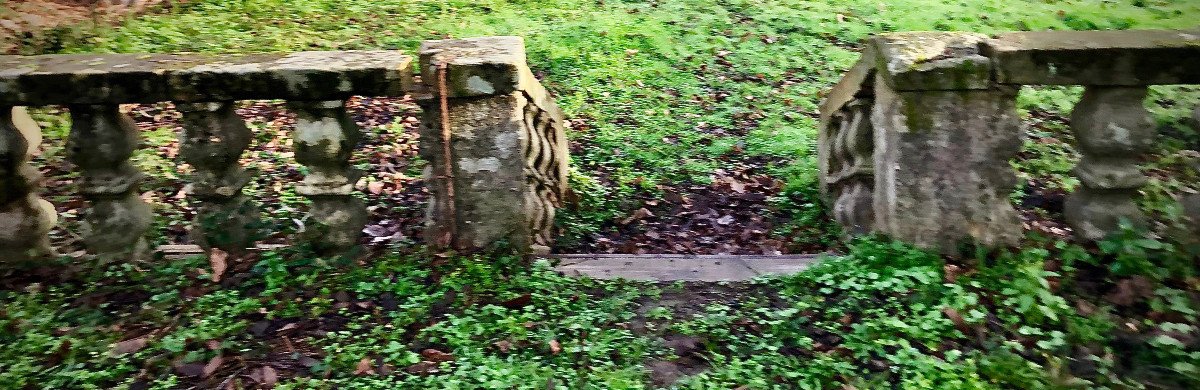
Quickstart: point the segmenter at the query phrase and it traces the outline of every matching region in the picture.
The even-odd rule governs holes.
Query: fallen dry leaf
[[[228,253],[220,249],[212,248],[209,253],[209,259],[212,269],[212,273],[211,280],[214,282],[220,282],[223,274],[226,270],[228,265],[227,262]]]
[[[175,370],[179,375],[193,377],[199,377],[203,375],[205,369],[205,365],[197,363],[189,363],[175,366]]]
[[[510,309],[518,309],[527,306],[531,303],[532,299],[532,295],[528,293],[522,295],[504,302],[499,303],[501,306]]]
[[[223,363],[223,356],[216,356],[209,361],[203,368],[202,373],[202,377],[208,377],[215,373]]]
[[[295,329],[299,327],[297,323],[293,322],[291,323],[285,324],[285,325],[277,330],[276,329],[276,333],[280,333]]]
[[[140,337],[115,343],[113,344],[112,355],[120,355],[134,353],[146,347],[148,340],[146,336]]]
[[[426,349],[421,352],[421,357],[425,360],[433,362],[446,362],[455,360],[454,355],[431,348],[430,349]]]
[[[960,331],[965,334],[969,334],[971,327],[956,309],[950,307],[946,307],[942,309],[943,314],[954,323],[955,327]]]
[[[415,364],[409,366],[405,368],[405,372],[415,375],[425,375],[438,372],[438,363],[431,362],[427,361],[422,361]]]
[[[374,371],[371,366],[371,362],[369,358],[364,357],[359,361],[353,374],[357,376],[364,375],[373,375]]]
[[[1116,289],[1112,292],[1105,296],[1105,299],[1119,306],[1130,306],[1142,299],[1153,295],[1153,285],[1148,278],[1141,276],[1135,276],[1118,281]]]
[[[267,386],[274,386],[278,381],[278,375],[276,371],[273,367],[269,366],[263,366],[263,384]]]
[[[367,189],[373,194],[377,195],[383,193],[384,184],[383,182],[375,181],[371,182],[367,185]]]
[[[628,224],[634,221],[640,220],[649,217],[653,217],[654,215],[651,211],[644,207],[637,210],[629,217],[621,221],[621,224]]]

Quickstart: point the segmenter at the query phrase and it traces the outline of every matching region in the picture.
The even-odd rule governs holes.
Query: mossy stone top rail
[[[304,166],[305,177],[294,189],[312,202],[299,238],[323,255],[343,253],[360,242],[369,213],[353,192],[361,174],[349,161],[363,135],[344,108],[350,96],[402,96],[413,93],[425,110],[420,136],[421,154],[433,167],[429,180],[432,198],[425,227],[430,244],[475,250],[506,241],[517,251],[546,250],[553,217],[566,188],[567,152],[562,113],[526,65],[524,42],[521,37],[485,37],[467,39],[430,41],[422,44],[423,83],[413,75],[412,58],[397,51],[340,51],[281,54],[81,54],[33,56],[0,56],[0,264],[44,258],[54,252],[46,234],[57,221],[53,206],[37,197],[41,176],[29,161],[42,135],[18,106],[67,105],[72,121],[65,154],[80,170],[79,189],[89,204],[79,233],[89,254],[107,260],[144,256],[148,248],[143,237],[154,215],[138,195],[143,176],[128,160],[139,143],[133,120],[119,109],[120,104],[171,101],[182,114],[179,158],[193,167],[190,195],[198,205],[191,232],[194,242],[213,254],[215,249],[238,255],[262,237],[259,206],[244,190],[250,175],[237,162],[255,137],[234,111],[235,100],[265,99],[284,100],[296,116],[293,147],[296,162]]]
[[[984,42],[983,52],[994,64],[996,82],[1000,84],[1037,85],[1143,86],[1148,85],[1200,84],[1200,72],[1197,63],[1200,58],[1200,31],[1144,30],[1140,31],[1067,31],[1025,32],[1002,34]]]
[[[1021,223],[1008,197],[1018,180],[1008,162],[1019,153],[1023,133],[1014,102],[1020,85],[1084,85],[1086,91],[1072,113],[1071,126],[1083,158],[1074,171],[1082,186],[1067,199],[1065,214],[1078,236],[1095,240],[1114,232],[1122,219],[1138,224],[1145,220],[1134,199],[1147,179],[1138,166],[1139,160],[1153,145],[1155,130],[1143,105],[1149,85],[1200,84],[1200,31],[1144,30],[1140,31],[1024,32],[994,36],[957,32],[910,32],[881,35],[871,39],[860,58],[821,103],[819,152],[821,188],[833,205],[833,216],[852,233],[879,232],[923,246],[951,250],[964,241],[993,245],[1015,244],[1021,234]],[[1194,215],[1196,207],[1184,208]]]
[[[274,99],[308,101],[340,100],[354,95],[373,96],[402,96],[413,89],[412,58],[397,51],[336,51],[332,52],[302,52],[286,54],[85,54],[22,56],[0,56],[0,105],[101,104],[145,103],[165,101],[190,102],[261,99]]]

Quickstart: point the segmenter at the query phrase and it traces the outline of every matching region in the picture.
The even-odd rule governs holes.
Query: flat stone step
[[[556,270],[567,275],[589,277],[599,279],[621,279],[645,281],[743,281],[766,275],[788,275],[798,273],[817,263],[822,255],[816,254],[770,256],[760,255],[683,255],[661,254],[634,255],[624,254],[570,254],[551,256],[562,260]]]
[[[644,281],[701,281],[705,282],[728,281],[744,281],[765,275],[790,275],[800,272],[818,262],[822,254],[782,255],[775,256],[763,255],[730,255],[630,254],[558,254],[545,257],[558,260],[557,271],[570,276],[583,276],[598,279],[622,279]],[[168,258],[177,258],[204,254],[197,245],[164,245],[157,249]],[[287,245],[260,245],[257,250],[270,250],[282,248]]]

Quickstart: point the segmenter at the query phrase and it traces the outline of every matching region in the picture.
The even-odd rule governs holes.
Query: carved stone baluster
[[[353,195],[354,186],[361,173],[352,168],[349,161],[354,148],[361,138],[361,132],[345,112],[345,101],[323,101],[319,102],[292,102],[288,104],[297,114],[295,141],[295,155],[298,162],[306,166],[309,171],[303,182],[298,185],[297,192],[312,200],[312,207],[304,236],[320,254],[330,254],[348,249],[357,244],[368,217],[364,203]]]
[[[1071,116],[1071,125],[1083,158],[1074,170],[1082,185],[1066,200],[1065,216],[1080,237],[1096,241],[1118,230],[1120,221],[1127,220],[1135,226],[1144,226],[1147,218],[1135,203],[1140,189],[1147,181],[1138,164],[1139,157],[1153,147],[1155,130],[1143,102],[1147,95],[1146,87],[1101,87],[1089,86]]]
[[[57,214],[49,203],[37,197],[36,193],[41,177],[40,173],[27,162],[40,142],[40,130],[28,117],[23,108],[0,106],[0,265],[26,262],[39,259],[51,253],[47,233],[57,221]]]
[[[856,235],[870,232],[874,225],[873,194],[874,181],[873,160],[873,128],[870,120],[872,101],[859,99],[847,104],[842,114],[841,129],[838,133],[833,153],[841,163],[837,176],[837,197],[834,203],[833,212],[835,219],[845,228],[847,233]]]
[[[195,242],[205,249],[217,248],[230,253],[240,254],[252,246],[259,237],[259,207],[241,192],[251,178],[238,162],[241,155],[250,144],[253,134],[236,114],[230,102],[180,103],[176,106],[183,115],[183,134],[181,138],[181,158],[195,168],[192,193],[201,203],[194,220],[192,235]]]
[[[144,175],[131,165],[128,160],[137,146],[137,130],[131,118],[119,112],[118,105],[75,105],[70,107],[72,126],[68,141],[68,157],[81,171],[80,191],[91,204],[84,221],[82,231],[83,241],[88,250],[103,260],[125,260],[142,256],[146,253],[147,245],[143,235],[150,225],[152,216],[151,208],[139,198],[138,187]]]

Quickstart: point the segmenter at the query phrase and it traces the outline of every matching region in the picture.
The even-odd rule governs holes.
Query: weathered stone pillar
[[[41,138],[40,129],[28,116],[23,108],[0,106],[0,265],[29,262],[45,257],[52,251],[46,234],[58,220],[53,205],[37,197],[36,193],[41,179],[41,173],[27,162],[37,148]]]
[[[480,249],[505,240],[519,251],[546,252],[548,248],[555,210],[565,193],[568,157],[562,114],[527,66],[523,40],[518,37],[488,37],[460,40],[427,41],[422,44],[420,57],[423,81],[431,91],[419,100],[426,114],[421,136],[421,154],[431,165],[429,187],[432,195],[426,237],[432,245],[461,249]]]
[[[1136,203],[1140,188],[1149,180],[1140,170],[1138,158],[1152,149],[1156,134],[1148,113],[1142,104],[1148,93],[1146,87],[1097,87],[1089,86],[1071,114],[1071,126],[1083,158],[1074,170],[1082,185],[1065,201],[1065,217],[1080,237],[1096,241],[1119,230],[1120,220],[1126,220],[1136,227],[1146,226],[1146,217]]]
[[[329,255],[357,246],[368,217],[365,204],[354,195],[354,185],[362,174],[351,166],[350,159],[354,149],[361,139],[361,132],[345,111],[345,100],[312,102],[289,102],[289,107],[297,113],[297,119],[294,146],[297,161],[307,167],[309,171],[302,183],[298,185],[297,192],[313,201],[302,238],[310,242],[318,253]]]
[[[200,203],[193,225],[192,236],[194,241],[204,249],[217,248],[230,253],[239,254],[252,247],[259,236],[259,207],[241,192],[251,178],[239,163],[239,158],[251,142],[253,134],[236,114],[231,102],[210,102],[206,103],[180,103],[175,106],[183,115],[180,157],[194,168],[192,194]]]
[[[138,186],[145,176],[128,162],[138,144],[136,124],[127,115],[120,113],[118,104],[107,105],[70,105],[72,127],[67,143],[67,156],[81,171],[80,189],[84,197],[91,202],[82,227],[83,242],[89,251],[104,261],[137,259],[145,255],[149,249],[143,236],[151,224],[152,210],[139,196]]]
[[[878,37],[872,44],[878,55],[878,73],[875,85],[875,103],[871,120],[875,128],[875,209],[877,230],[904,241],[949,252],[966,240],[989,246],[1014,244],[1020,238],[1020,221],[1008,197],[1016,183],[1016,177],[1008,162],[1020,151],[1022,134],[1015,106],[1016,88],[995,85],[991,80],[990,60],[979,54],[979,44],[986,36],[966,33],[898,33]]]

